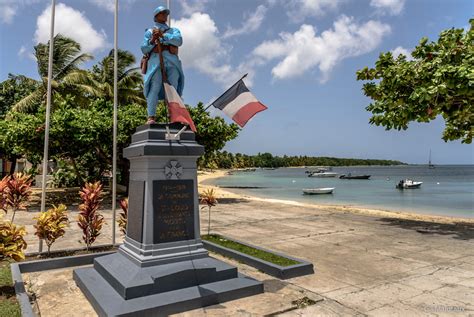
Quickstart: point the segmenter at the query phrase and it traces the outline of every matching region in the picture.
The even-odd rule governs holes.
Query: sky
[[[435,41],[441,31],[450,28],[467,28],[474,11],[474,0],[212,0],[171,0],[171,26],[177,27],[182,31],[184,43],[180,50],[186,81],[183,97],[186,104],[195,105],[199,102],[209,104],[245,73],[250,73],[245,81],[253,93],[269,109],[256,115],[240,132],[238,137],[227,144],[224,150],[249,154],[269,152],[275,155],[298,155],[385,159],[392,159],[415,164],[426,164],[431,149],[433,164],[474,164],[474,146],[463,144],[459,141],[445,143],[441,138],[444,127],[444,120],[440,117],[428,124],[411,123],[407,131],[387,131],[382,127],[373,126],[368,123],[371,114],[364,109],[371,102],[361,91],[363,83],[356,80],[356,71],[367,66],[372,67],[382,51],[408,55],[423,36]],[[0,0],[0,81],[5,80],[10,72],[38,78],[33,52],[34,45],[49,40],[50,0]],[[114,0],[57,0],[55,30],[78,41],[83,50],[95,56],[95,60],[84,64],[83,68],[89,68],[107,54],[113,46]],[[132,52],[140,60],[140,45],[145,30],[153,26],[153,9],[167,1],[141,0],[120,0],[118,47]],[[226,116],[210,107],[212,116]]]

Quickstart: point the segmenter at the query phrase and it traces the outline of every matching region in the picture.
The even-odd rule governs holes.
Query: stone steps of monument
[[[143,268],[138,266],[128,259],[120,254],[116,253],[111,255],[96,258],[94,262],[94,268],[115,290],[121,296],[125,299],[129,299],[172,291],[178,289],[230,279],[238,277],[237,268],[229,265],[221,261],[208,257],[148,267]]]
[[[212,305],[240,298],[263,293],[263,284],[260,282],[240,274],[235,278],[185,288],[126,300],[118,293],[114,289],[97,271],[92,268],[82,268],[74,270],[74,279],[79,287],[95,309],[99,316],[166,316],[170,314],[186,311],[205,306]]]

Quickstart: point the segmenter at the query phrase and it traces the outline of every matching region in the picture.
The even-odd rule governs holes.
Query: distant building
[[[12,162],[7,159],[1,151],[0,154],[0,178],[2,178],[10,173],[10,171],[12,167]],[[15,172],[23,172],[26,168],[30,168],[31,164],[23,158],[21,158],[16,160],[15,168]]]

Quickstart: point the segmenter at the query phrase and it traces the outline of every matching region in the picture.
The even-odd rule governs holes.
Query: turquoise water
[[[212,184],[223,187],[265,187],[253,189],[231,189],[232,191],[264,198],[291,200],[306,203],[337,205],[347,205],[377,208],[387,210],[396,210],[427,214],[474,218],[474,165],[462,166],[438,166],[434,169],[430,169],[426,166],[412,166],[378,167],[335,167],[332,171],[341,174],[370,174],[371,178],[367,180],[345,180],[337,178],[308,178],[304,168],[282,168],[274,170],[266,170],[258,169],[254,172],[236,172],[232,175],[208,181]],[[398,181],[405,178],[423,182],[420,189],[400,190],[394,188]],[[302,188],[335,187],[333,195],[302,195]]]

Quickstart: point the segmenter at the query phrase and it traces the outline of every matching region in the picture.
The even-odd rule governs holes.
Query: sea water
[[[354,206],[387,210],[412,212],[426,214],[474,218],[474,165],[439,165],[432,169],[425,165],[406,165],[408,166],[346,167],[334,167],[332,171],[341,174],[353,173],[352,175],[366,174],[371,175],[370,180],[355,180],[339,179],[339,175],[334,178],[322,178],[308,177],[307,168],[281,168],[273,170],[258,169],[254,172],[235,172],[231,175],[208,181],[212,184],[222,187],[233,187],[232,191],[259,197],[266,198],[289,200],[305,203]],[[406,178],[423,182],[420,188],[400,190],[394,187],[400,180]],[[335,187],[334,194],[310,195],[303,195],[302,188],[319,188],[322,187]]]

